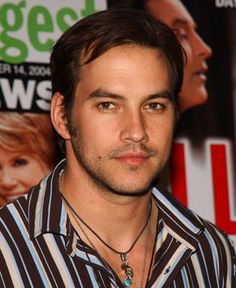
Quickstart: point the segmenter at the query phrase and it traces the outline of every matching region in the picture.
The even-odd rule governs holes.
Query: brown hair
[[[113,47],[126,44],[132,44],[144,47],[157,49],[164,54],[168,62],[170,68],[171,100],[177,111],[177,103],[176,99],[182,86],[184,61],[183,56],[183,49],[170,28],[161,22],[155,19],[149,14],[143,11],[131,9],[111,9],[96,13],[80,20],[67,30],[54,45],[50,60],[51,67],[52,93],[60,92],[64,96],[63,111],[69,129],[70,125],[70,115],[74,97],[75,90],[80,78],[80,67],[91,62]]]

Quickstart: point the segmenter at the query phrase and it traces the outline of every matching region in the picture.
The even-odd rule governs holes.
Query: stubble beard
[[[80,167],[82,167],[90,179],[92,184],[101,191],[107,193],[120,196],[141,197],[149,193],[154,185],[157,183],[157,178],[160,173],[163,169],[165,163],[159,167],[156,172],[151,175],[149,181],[141,187],[137,189],[132,189],[128,190],[123,188],[122,185],[117,184],[111,179],[110,175],[106,175],[105,171],[103,170],[99,164],[92,164],[86,159],[85,154],[82,148],[78,143],[81,139],[80,137],[71,137],[73,150],[77,160]],[[133,167],[130,167],[130,171],[138,170]],[[94,162],[98,162],[102,160],[98,157]],[[123,179],[120,179],[122,184]]]

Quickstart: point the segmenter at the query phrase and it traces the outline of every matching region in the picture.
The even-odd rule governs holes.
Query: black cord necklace
[[[100,240],[104,245],[115,253],[119,255],[122,263],[121,264],[121,268],[124,272],[125,274],[125,278],[123,282],[124,286],[126,287],[130,287],[133,283],[133,278],[134,274],[133,269],[129,266],[127,257],[129,252],[131,251],[143,233],[147,226],[149,222],[151,214],[152,208],[152,202],[150,202],[149,207],[148,215],[145,223],[141,230],[128,250],[124,252],[121,252],[115,249],[105,242],[78,214],[67,200],[63,195],[61,192],[61,195],[66,204],[71,210],[78,219]]]

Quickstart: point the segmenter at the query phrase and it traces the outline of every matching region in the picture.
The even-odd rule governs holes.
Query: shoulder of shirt
[[[167,190],[157,186],[153,188],[153,193],[156,198],[157,204],[159,209],[161,209],[163,217],[168,217],[168,225],[170,225],[171,229],[177,229],[179,234],[183,233],[183,237],[187,237],[186,239],[191,240],[191,243],[195,245],[196,249],[207,239],[211,239],[212,243],[214,242],[221,249],[231,250],[230,254],[235,257],[235,253],[232,240],[230,238],[224,231],[209,221],[204,219],[194,212],[186,207],[181,203],[177,200],[175,196]]]
[[[30,189],[28,193],[20,197],[11,203],[5,206],[0,209],[0,232],[6,235],[9,234],[17,235],[21,232],[19,227],[23,224],[24,233],[28,233],[30,238],[33,239],[40,235],[48,232],[55,233],[61,233],[64,235],[66,232],[66,224],[61,222],[60,217],[64,216],[65,212],[61,210],[62,202],[58,189],[58,179],[63,168],[64,160],[59,162],[57,166],[35,186]]]

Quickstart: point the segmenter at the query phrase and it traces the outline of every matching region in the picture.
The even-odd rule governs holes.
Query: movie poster
[[[35,184],[50,171],[62,156],[57,146],[56,136],[51,125],[49,115],[51,95],[49,60],[50,50],[53,44],[66,29],[79,19],[100,10],[106,9],[106,0],[63,0],[59,1],[33,0],[0,0],[0,7],[0,206],[12,201],[19,196],[26,193],[30,187]]]

